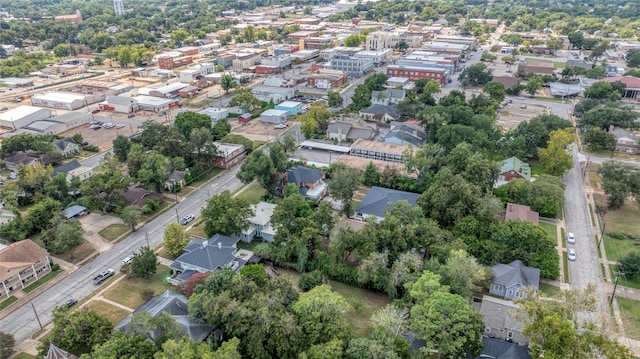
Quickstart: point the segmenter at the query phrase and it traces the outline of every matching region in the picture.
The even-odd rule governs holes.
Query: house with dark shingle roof
[[[483,316],[483,322],[485,326],[484,335],[499,339],[508,340],[521,344],[528,343],[529,338],[522,334],[524,327],[524,323],[518,320],[515,316],[517,305],[510,301],[497,298],[487,295],[483,295],[479,311]]]
[[[385,143],[388,143],[400,145],[410,145],[418,147],[422,147],[427,139],[426,133],[419,126],[415,125],[403,124],[395,126],[385,135],[384,140]]]
[[[399,117],[398,109],[396,107],[374,104],[366,108],[360,110],[359,113],[360,117],[369,121],[386,122],[396,121]]]
[[[389,209],[389,204],[394,204],[400,201],[405,201],[414,206],[416,205],[419,194],[373,186],[368,192],[355,210],[354,218],[358,220],[365,220],[370,217],[374,217],[381,221],[385,216],[385,212]]]
[[[322,170],[315,169],[302,166],[297,166],[288,170],[278,183],[276,190],[276,195],[282,195],[286,186],[291,183],[295,184],[299,189],[301,195],[306,198],[317,200],[322,198],[326,194],[328,185],[324,181],[325,175]]]
[[[509,341],[487,337],[482,337],[483,347],[481,354],[475,357],[467,354],[467,359],[531,359],[528,348]]]
[[[502,297],[506,299],[511,299],[522,296],[521,289],[525,287],[532,287],[536,292],[539,288],[540,278],[540,269],[526,266],[520,260],[516,260],[508,264],[499,264],[492,266],[494,276],[491,281],[490,288],[490,293],[494,295]]]
[[[165,313],[169,314],[175,321],[182,332],[189,336],[190,339],[196,341],[205,341],[214,330],[208,323],[197,323],[190,319],[188,313],[188,300],[186,296],[168,290],[159,296],[153,297],[141,305],[132,313],[114,327],[114,329],[122,330],[126,332],[130,332],[129,324],[134,313],[141,312],[148,312],[151,316],[155,318]],[[160,333],[154,331],[147,334],[152,339]]]
[[[532,173],[529,164],[525,162],[520,160],[516,157],[512,157],[502,161],[500,168],[498,178],[494,184],[494,189],[501,186],[516,178],[522,178],[530,182]]]
[[[176,286],[185,282],[194,274],[212,272],[228,266],[238,273],[246,263],[257,263],[261,258],[254,256],[253,252],[243,249],[237,249],[237,242],[241,240],[236,237],[231,237],[217,234],[207,240],[195,240],[190,242],[185,248],[184,253],[177,258],[170,267],[174,273],[167,280]]]
[[[44,155],[40,155],[31,153],[20,152],[4,159],[4,163],[8,169],[15,171],[21,166],[29,166],[34,165],[37,163],[44,163],[43,159]]]
[[[76,160],[72,160],[72,161],[57,166],[53,168],[53,176],[55,176],[59,173],[64,173],[65,175],[69,173],[71,171],[81,167],[81,164]]]

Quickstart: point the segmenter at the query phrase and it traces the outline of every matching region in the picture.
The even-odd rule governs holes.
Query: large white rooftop
[[[67,93],[57,92],[47,92],[49,93],[33,95],[33,98],[40,99],[47,101],[60,102],[70,103],[78,100],[83,101],[85,100],[85,95]]]
[[[28,116],[41,111],[47,111],[50,115],[51,111],[50,110],[33,106],[23,105],[13,109],[0,114],[0,120],[6,121],[10,121],[12,122]]]

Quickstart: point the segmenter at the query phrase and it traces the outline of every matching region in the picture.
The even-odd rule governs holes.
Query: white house
[[[258,237],[262,238],[263,241],[274,242],[275,229],[270,225],[271,217],[277,205],[275,204],[264,202],[260,202],[251,206],[252,210],[254,211],[254,215],[249,218],[250,225],[248,229],[242,231],[242,233],[238,236],[245,242],[251,242],[254,238]]]

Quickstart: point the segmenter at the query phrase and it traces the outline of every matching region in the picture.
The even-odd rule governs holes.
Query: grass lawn
[[[18,300],[17,299],[17,298],[13,296],[11,296],[1,302],[0,303],[0,310],[2,310],[7,307],[11,304]]]
[[[41,285],[45,283],[53,278],[62,272],[63,271],[59,270],[57,271],[53,271],[47,274],[31,284],[24,288],[23,290],[25,293],[29,293],[37,288]]]
[[[100,315],[106,318],[114,325],[118,324],[121,321],[129,314],[129,312],[121,308],[115,306],[103,301],[99,300],[93,300],[86,304],[86,307],[93,310]]]
[[[204,174],[202,174],[196,179],[195,179],[187,185],[189,186],[194,187],[197,187],[207,182],[224,171],[224,169],[218,168],[213,168],[208,172]]]
[[[252,142],[253,146],[254,151],[255,150],[264,145],[265,143],[266,145],[266,141],[262,141],[256,140]]]
[[[543,222],[539,222],[539,226],[546,232],[547,232],[549,238],[553,243],[557,243],[557,227],[555,224]]]
[[[159,295],[167,289],[163,284],[165,280],[170,274],[171,272],[168,267],[159,265],[156,273],[151,279],[139,279],[132,276],[127,276],[109,289],[104,295],[104,297],[118,303],[133,309],[144,303],[144,301],[141,296],[141,292],[146,289],[150,289],[154,291],[154,295]]]
[[[635,300],[626,298],[618,297],[617,299],[619,304],[624,327],[626,335],[635,340],[640,340],[640,301]]]
[[[200,221],[187,231],[188,234],[203,238],[209,238],[204,229],[205,225],[203,221]]]
[[[249,243],[243,241],[239,241],[237,244],[237,248],[240,249],[244,249],[248,250],[253,251],[256,246],[262,243],[262,242],[256,240]]]
[[[237,197],[245,199],[249,204],[255,204],[259,203],[263,195],[266,193],[264,188],[261,186],[253,184],[245,186],[239,193],[238,191]]]
[[[632,279],[627,278],[624,276],[619,276],[619,285],[632,288],[639,289],[640,289],[640,277],[639,277]],[[610,264],[609,267],[610,270],[612,275],[612,279],[615,284],[615,279],[618,274],[619,270],[617,265],[613,264]]]
[[[570,279],[569,276],[568,259],[567,252],[563,251],[563,261],[564,269],[563,267],[564,277],[564,282],[568,284]]]
[[[631,237],[640,238],[640,226],[638,226],[637,219],[640,218],[640,209],[631,200],[627,200],[622,208],[618,210],[608,210],[604,218],[607,223],[606,226],[606,232],[621,232]],[[599,205],[606,205],[606,198],[604,195],[594,194],[594,198]]]
[[[90,243],[85,240],[81,244],[70,251],[55,256],[65,261],[75,264],[79,263],[85,259],[98,254],[98,253],[93,247]]]
[[[541,283],[540,282],[539,288],[540,290],[545,296],[550,297],[554,297],[560,294],[561,293],[561,289],[559,287],[547,284]]]
[[[538,161],[533,160],[529,160],[528,162],[531,168],[532,174],[534,176],[540,175],[545,173],[542,170],[542,166],[540,162]]]
[[[346,315],[350,325],[351,333],[357,337],[363,337],[367,335],[371,315],[380,308],[382,308],[391,302],[386,295],[348,285],[335,281],[328,281],[332,289],[344,297],[352,307]],[[276,269],[281,276],[290,280],[296,289],[300,274],[294,271],[278,267]]]
[[[609,261],[618,261],[622,257],[630,252],[640,250],[640,241],[627,239],[615,239],[605,234],[604,241],[605,250]]]
[[[39,357],[31,355],[27,353],[21,353],[14,357],[14,359],[36,359]]]
[[[99,235],[108,240],[111,241],[115,240],[124,234],[130,231],[130,226],[123,224],[116,223],[110,225],[98,232]]]

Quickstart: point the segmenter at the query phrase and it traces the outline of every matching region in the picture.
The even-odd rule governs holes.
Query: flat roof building
[[[27,127],[29,125],[34,122],[48,119],[52,116],[52,112],[50,110],[33,106],[27,106],[23,105],[0,114],[0,126],[15,130]]]
[[[32,105],[37,106],[49,107],[70,110],[75,110],[81,108],[87,104],[86,96],[81,94],[76,94],[57,92],[49,92],[44,94],[36,94],[31,97],[31,101]]]

